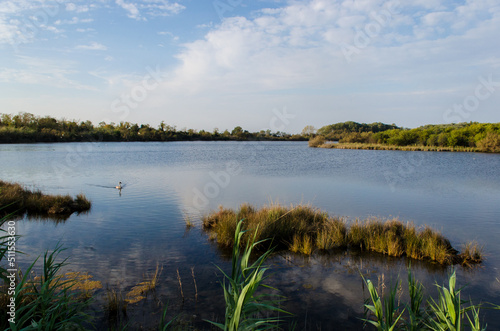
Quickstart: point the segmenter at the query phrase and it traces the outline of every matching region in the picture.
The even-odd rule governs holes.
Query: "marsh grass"
[[[370,150],[387,150],[410,151],[425,151],[448,152],[479,152],[484,151],[480,148],[474,147],[468,147],[456,146],[452,147],[448,146],[434,146],[412,145],[406,146],[390,145],[382,144],[360,143],[320,143],[320,140],[312,144],[315,146],[311,146],[311,140],[308,146],[313,147],[325,148],[338,149],[347,149]]]
[[[271,237],[273,243],[277,248],[308,255],[317,250],[322,251],[337,249],[355,249],[374,252],[396,257],[406,256],[413,259],[426,260],[445,265],[454,264],[461,264],[465,266],[481,263],[483,258],[482,250],[477,243],[466,243],[461,254],[451,246],[450,242],[439,232],[427,226],[417,228],[412,222],[404,223],[396,219],[384,220],[378,219],[356,220],[349,227],[344,219],[330,217],[325,213],[308,205],[292,205],[288,207],[278,204],[273,204],[257,209],[250,205],[244,203],[238,210],[226,209],[222,207],[217,211],[203,217],[203,228],[210,233],[210,238],[217,241],[219,245],[232,248],[234,232],[240,219],[245,220],[242,224],[242,229],[257,229],[255,233],[257,242]],[[243,248],[251,237],[247,234],[242,237],[240,244]],[[268,249],[262,243],[258,249]]]
[[[257,229],[255,233],[256,241],[261,241],[269,238],[273,239],[272,244],[280,248],[286,249],[294,245],[294,237],[296,244],[300,240],[300,246],[306,245],[312,247],[316,245],[318,229],[329,233],[333,232],[342,227],[342,220],[336,219],[330,219],[327,214],[308,205],[299,205],[287,207],[277,204],[272,204],[257,210],[252,205],[244,204],[236,211],[220,207],[218,211],[203,217],[203,227],[210,232],[215,233],[215,240],[222,246],[232,247],[233,243],[234,232],[240,219],[244,219],[242,226],[243,230],[250,229]],[[243,248],[252,237],[248,233],[242,237],[241,245]],[[340,246],[345,244],[342,240],[331,240],[330,246],[335,244]],[[330,223],[339,223],[335,226],[326,225]],[[260,246],[265,246],[263,241]]]
[[[91,202],[82,194],[78,194],[75,199],[68,195],[47,195],[38,190],[29,190],[16,183],[11,183],[0,180],[0,206],[8,206],[0,212],[7,213],[23,213],[25,212],[29,215],[55,215],[69,215],[75,212],[79,213],[88,211],[91,207]]]
[[[469,265],[481,263],[483,259],[484,254],[483,253],[483,247],[479,245],[476,241],[471,241],[463,245],[462,252],[460,253],[461,261],[462,265],[466,265],[467,267]]]

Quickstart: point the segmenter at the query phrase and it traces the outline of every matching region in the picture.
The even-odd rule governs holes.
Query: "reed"
[[[192,276],[195,289],[195,300],[197,303],[198,299],[198,289],[196,280],[195,276],[194,267],[191,267],[191,274]]]
[[[234,242],[232,254],[232,265],[231,274],[227,275],[223,270],[219,268],[225,278],[223,286],[226,309],[224,324],[208,321],[214,326],[226,331],[249,330],[261,330],[277,328],[281,319],[272,317],[263,317],[263,312],[269,312],[288,313],[274,305],[274,301],[267,299],[269,295],[263,294],[257,295],[257,291],[262,285],[267,268],[262,266],[271,253],[270,249],[264,253],[252,264],[249,263],[252,252],[260,242],[256,242],[257,227],[254,231],[253,239],[248,240],[244,250],[240,253],[240,245],[243,237],[246,231],[242,230],[243,223],[241,220],[237,225],[234,234]]]
[[[59,244],[53,252],[44,254],[42,270],[42,275],[33,280],[31,277],[31,271],[34,267],[38,259],[33,262],[23,275],[20,275],[17,284],[14,295],[16,306],[16,319],[15,323],[9,323],[10,329],[14,331],[32,327],[35,324],[39,330],[50,330],[74,328],[85,324],[90,321],[90,316],[85,312],[90,304],[90,299],[82,299],[77,291],[73,289],[74,281],[65,279],[58,274],[66,263],[66,259],[61,262],[56,262],[57,256],[63,250]]]
[[[182,286],[182,282],[181,277],[179,271],[179,269],[177,269],[177,277],[180,289],[181,297],[182,295],[182,299],[184,302],[184,295]]]
[[[370,297],[370,299],[365,300],[365,317],[369,316],[369,312],[375,316],[374,320],[367,318],[362,319],[365,323],[369,323],[376,327],[380,331],[390,331],[395,330],[404,312],[399,313],[399,308],[396,304],[396,295],[398,284],[391,288],[389,295],[385,298],[381,298],[372,282],[368,279],[367,281],[362,275],[363,280],[367,287]],[[371,299],[372,304],[369,303]]]
[[[272,204],[259,209],[244,203],[238,210],[226,209],[222,207],[217,211],[203,217],[203,227],[218,244],[225,247],[232,247],[234,242],[233,235],[239,220],[243,218],[242,229],[255,229],[256,240],[260,241],[270,237],[278,249],[287,249],[293,252],[309,255],[317,250],[321,251],[347,248],[380,253],[396,257],[406,256],[413,259],[426,260],[445,265],[454,264],[461,264],[465,266],[481,263],[483,256],[482,250],[477,243],[472,242],[465,245],[461,254],[451,246],[450,242],[439,232],[434,230],[427,226],[417,228],[412,222],[404,223],[397,219],[383,220],[375,218],[364,220],[356,220],[348,227],[344,219],[330,217],[325,213],[308,205],[292,205],[288,207],[277,204]],[[252,238],[245,234],[240,243],[242,247]],[[267,247],[258,247],[263,250]]]
[[[82,194],[78,194],[75,199],[68,195],[47,195],[38,190],[29,190],[16,183],[11,183],[0,180],[0,206],[6,206],[1,212],[5,214],[14,212],[21,213],[25,212],[29,215],[69,215],[75,212],[79,213],[88,211],[91,207],[91,202]]]
[[[424,287],[413,278],[410,267],[408,269],[408,289],[410,302],[400,305],[396,304],[396,285],[387,296],[381,297],[371,281],[361,276],[369,292],[369,298],[365,302],[365,315],[364,322],[372,324],[379,330],[429,330],[436,331],[451,330],[455,331],[466,330],[486,330],[486,326],[482,325],[479,313],[484,304],[476,305],[469,301],[461,300],[461,289],[456,288],[456,274],[454,270],[448,279],[448,287],[436,284],[438,291],[437,298],[430,297],[426,301],[426,307],[423,306],[424,300]],[[490,309],[500,309],[499,305],[491,305]]]

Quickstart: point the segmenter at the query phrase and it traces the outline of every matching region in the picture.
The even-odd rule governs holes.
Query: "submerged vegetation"
[[[156,129],[148,124],[137,124],[128,122],[112,123],[99,122],[98,126],[89,121],[80,121],[58,120],[49,116],[41,117],[28,113],[20,113],[16,115],[6,114],[0,114],[0,143],[62,142],[89,142],[112,141],[173,141],[206,140],[308,140],[303,135],[293,135],[283,132],[271,132],[271,130],[262,130],[258,132],[250,132],[237,125],[233,130],[220,131],[216,128],[211,132],[202,130],[198,131],[193,129],[179,129],[162,121]]]
[[[9,213],[26,213],[32,216],[68,216],[75,212],[79,213],[89,211],[91,207],[91,203],[83,194],[79,194],[74,198],[68,195],[47,195],[38,190],[29,190],[19,184],[2,181],[0,179],[0,206],[6,206],[0,212],[4,214]]]
[[[406,256],[413,259],[428,260],[445,265],[455,264],[470,265],[480,263],[483,259],[481,247],[476,243],[472,242],[465,244],[463,252],[459,253],[442,234],[428,227],[417,227],[412,222],[404,223],[396,219],[391,220],[369,219],[361,221],[357,220],[349,226],[345,219],[332,217],[325,213],[308,205],[300,205],[287,207],[277,204],[267,206],[257,209],[247,204],[242,204],[238,211],[222,208],[208,215],[203,218],[203,226],[220,245],[230,247],[234,245],[233,235],[239,220],[244,219],[243,229],[255,229],[255,238],[259,241],[269,238],[273,239],[272,245],[280,249],[288,249],[292,251],[308,255],[316,251],[339,249],[358,249],[364,251],[375,252],[397,257]],[[251,236],[245,236],[242,241],[242,245],[246,244]]]
[[[500,123],[479,123],[475,122],[454,124],[428,125],[413,129],[407,129],[381,123],[363,124],[352,122],[344,122],[330,125],[320,128],[315,136],[310,137],[309,147],[316,147],[346,149],[368,149],[381,150],[385,149],[425,151],[449,151],[482,152],[500,153]],[[329,141],[334,141],[339,143],[325,143]]]

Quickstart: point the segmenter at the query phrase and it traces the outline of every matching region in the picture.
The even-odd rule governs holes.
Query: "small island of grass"
[[[389,220],[371,219],[361,221],[357,220],[348,226],[347,219],[331,217],[326,213],[307,205],[300,205],[287,207],[280,205],[263,206],[260,210],[246,204],[242,204],[238,210],[222,208],[202,218],[204,229],[210,233],[210,237],[222,246],[232,247],[234,239],[234,232],[239,220],[244,220],[243,227],[249,231],[252,235],[245,235],[242,246],[255,234],[257,241],[271,238],[274,247],[308,255],[316,251],[326,251],[336,249],[370,251],[398,257],[403,256],[420,260],[427,260],[444,265],[456,264],[469,265],[481,263],[482,259],[482,250],[476,242],[470,242],[465,244],[461,253],[452,247],[448,239],[436,231],[426,226],[419,228],[410,222],[404,223],[396,219]]]
[[[4,215],[10,213],[23,214],[25,213],[31,216],[68,216],[75,212],[79,213],[88,211],[91,207],[91,203],[83,194],[79,194],[74,198],[69,195],[48,195],[43,193],[39,190],[30,190],[16,183],[5,182],[0,180],[0,212]]]

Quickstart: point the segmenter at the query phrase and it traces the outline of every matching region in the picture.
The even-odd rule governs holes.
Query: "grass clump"
[[[91,202],[82,194],[78,194],[75,199],[68,195],[47,195],[38,190],[30,190],[25,188],[19,184],[6,182],[0,180],[0,205],[5,207],[1,212],[5,214],[15,212],[26,213],[29,215],[45,215],[50,216],[65,215],[69,215],[75,212],[85,212],[91,209]]]
[[[331,218],[325,213],[308,205],[293,205],[286,207],[279,204],[274,204],[258,209],[245,203],[236,211],[220,207],[218,211],[203,217],[203,226],[205,230],[215,233],[215,239],[221,246],[232,247],[234,242],[233,238],[234,232],[240,219],[244,219],[242,229],[255,229],[256,240],[261,241],[269,238],[273,238],[273,244],[279,248],[286,249],[293,247],[300,247],[298,251],[304,250],[311,253],[318,241],[318,234],[328,237],[322,247],[332,248],[345,246],[345,224],[343,220]],[[251,238],[246,234],[240,242],[243,248]]]
[[[470,241],[463,245],[463,248],[461,253],[459,254],[462,265],[469,265],[481,263],[483,259],[483,247],[479,245],[476,241]]]
[[[426,226],[418,229],[412,222],[404,223],[396,219],[388,220],[377,219],[357,220],[348,227],[344,219],[330,217],[325,213],[308,205],[299,205],[287,207],[278,204],[274,204],[257,209],[245,203],[237,210],[226,209],[222,207],[203,218],[203,226],[210,234],[211,238],[215,240],[222,246],[230,247],[234,244],[233,235],[240,218],[245,220],[241,226],[245,229],[257,229],[255,233],[256,240],[260,241],[269,238],[273,239],[274,244],[279,248],[308,255],[316,251],[348,248],[380,253],[396,257],[406,256],[410,258],[421,260],[429,260],[443,265],[456,264],[469,265],[481,263],[483,258],[482,250],[477,243],[466,244],[461,254],[451,246],[450,242],[440,233]],[[250,236],[243,236],[241,244],[245,246]]]

